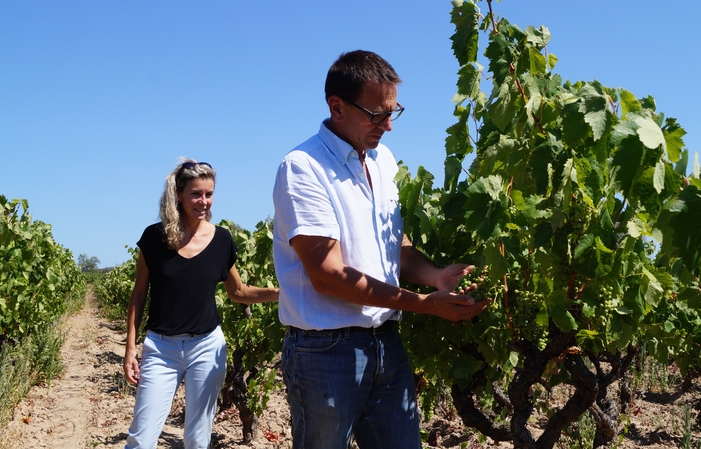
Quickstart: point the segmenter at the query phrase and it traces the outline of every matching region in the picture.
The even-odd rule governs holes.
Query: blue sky
[[[451,50],[450,2],[441,0],[268,1],[112,1],[0,1],[0,195],[27,199],[34,219],[51,223],[55,239],[74,253],[99,257],[102,267],[118,265],[129,257],[124,245],[134,246],[144,227],[156,221],[158,202],[165,178],[181,155],[212,163],[218,173],[213,220],[229,219],[249,229],[273,213],[271,194],[277,164],[286,152],[316,132],[327,112],[322,90],[327,68],[341,52],[360,48],[377,52],[390,62],[403,79],[398,98],[407,110],[382,141],[414,172],[421,164],[442,181],[445,131],[453,123],[452,106],[458,67]],[[503,0],[493,4],[495,12],[522,27],[547,25],[553,37],[547,49],[560,59],[554,71],[571,80],[598,80],[608,87],[624,87],[639,97],[650,95],[656,98],[659,111],[677,119],[688,133],[684,140],[692,156],[701,146],[698,44],[701,40],[701,5],[691,1],[662,3],[644,0],[570,2],[561,0]]]

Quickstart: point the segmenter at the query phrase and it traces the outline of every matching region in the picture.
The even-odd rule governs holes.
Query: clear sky
[[[0,195],[28,200],[33,219],[51,223],[55,239],[74,253],[99,257],[102,267],[118,265],[129,257],[124,245],[134,246],[144,228],[157,220],[157,207],[165,176],[175,167],[179,155],[210,162],[219,173],[214,205],[214,223],[227,218],[250,230],[273,213],[271,194],[277,164],[286,152],[315,133],[327,113],[322,88],[327,68],[341,52],[357,49],[374,50],[390,62],[403,79],[397,98],[407,109],[383,141],[413,172],[422,164],[442,182],[445,130],[454,123],[452,102],[458,67],[451,48],[450,2],[446,0],[260,1],[227,0],[189,1],[3,0],[0,9]],[[699,58],[701,3],[689,0],[674,2],[631,0],[573,2],[562,0],[503,0],[493,4],[496,13],[521,27],[547,25],[553,37],[547,49],[560,59],[554,71],[571,81],[596,79],[608,87],[625,87],[638,97],[650,95],[656,98],[659,111],[677,119],[688,133],[684,140],[692,157],[701,145]],[[486,12],[485,0],[478,5]]]

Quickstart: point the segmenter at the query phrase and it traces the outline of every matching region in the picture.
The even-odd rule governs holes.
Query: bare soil
[[[94,298],[88,293],[84,309],[66,320],[64,327],[68,337],[61,353],[66,366],[62,375],[48,385],[34,387],[14,411],[13,417],[0,436],[0,448],[24,449],[47,448],[123,448],[134,405],[134,388],[124,381],[121,367],[124,348],[125,334],[107,321],[99,317]],[[673,367],[658,380],[652,379],[657,373],[648,374],[644,392],[638,390],[621,428],[627,427],[626,435],[616,447],[625,449],[652,448],[701,447],[697,418],[700,405],[701,390],[696,383],[688,393],[678,394],[680,380]],[[273,394],[266,411],[260,418],[257,436],[251,444],[242,444],[241,422],[235,409],[221,411],[214,422],[212,447],[237,449],[291,448],[289,415],[282,389]],[[463,428],[458,417],[446,407],[423,426],[433,447],[478,449],[496,447],[508,449],[514,447],[508,443],[495,443]],[[182,448],[183,396],[180,388],[173,405],[171,413],[159,441],[158,448]],[[551,394],[549,401],[553,408],[567,400],[570,392],[563,390]],[[539,423],[537,414],[532,421],[535,434]],[[556,447],[563,449],[573,445],[563,441]],[[685,431],[691,444],[685,443]]]

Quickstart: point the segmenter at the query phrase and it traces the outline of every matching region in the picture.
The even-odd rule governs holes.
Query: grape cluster
[[[548,330],[537,325],[536,318],[543,304],[543,295],[541,294],[521,289],[514,289],[509,295],[509,302],[512,313],[512,318],[514,326],[520,337],[535,344],[542,350],[547,343]]]
[[[614,292],[612,287],[608,286],[601,286],[598,293],[599,303],[600,315],[605,317],[610,315],[613,310],[617,308],[620,302],[620,298],[614,296]]]
[[[573,199],[570,210],[570,216],[568,221],[573,234],[581,235],[592,218],[592,210],[586,203]]]
[[[479,272],[475,270],[461,278],[456,288],[456,292],[464,291],[468,295],[473,297],[477,301],[485,300],[490,298],[495,300],[503,293],[503,287],[500,283],[496,283],[489,277],[487,268],[485,268]],[[474,290],[471,287],[476,286]]]

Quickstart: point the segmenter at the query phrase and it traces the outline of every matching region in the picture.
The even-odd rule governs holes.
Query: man
[[[459,263],[440,269],[413,247],[404,233],[394,178],[398,168],[394,157],[380,141],[404,108],[396,101],[399,78],[387,61],[373,53],[360,50],[342,54],[328,71],[325,88],[330,117],[321,124],[320,132],[289,153],[279,166],[274,191],[274,263],[280,286],[279,317],[287,327],[282,356],[282,367],[293,423],[294,448],[346,449],[353,433],[359,448],[421,448],[418,411],[412,374],[396,325],[402,310],[432,314],[454,321],[471,319],[489,303],[453,293],[459,279],[473,268]],[[438,288],[432,294],[420,294],[399,288],[399,279]]]

